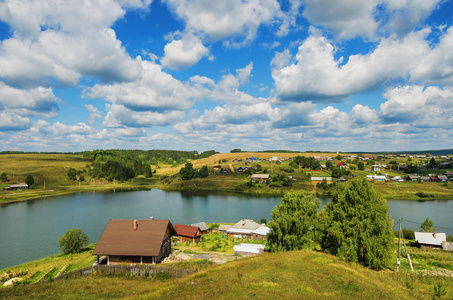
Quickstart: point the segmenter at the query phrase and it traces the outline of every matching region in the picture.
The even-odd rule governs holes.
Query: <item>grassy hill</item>
[[[142,278],[93,276],[70,279],[37,285],[28,285],[0,290],[0,299],[20,299],[24,298],[43,299],[92,299],[107,298],[148,299],[305,299],[321,298],[326,299],[431,299],[434,295],[434,287],[440,284],[446,293],[445,299],[450,299],[453,295],[453,277],[415,274],[405,271],[398,274],[392,271],[373,271],[356,264],[351,264],[333,256],[312,251],[297,251],[281,253],[267,253],[261,256],[243,259],[206,269],[184,278],[167,280],[161,280]]]

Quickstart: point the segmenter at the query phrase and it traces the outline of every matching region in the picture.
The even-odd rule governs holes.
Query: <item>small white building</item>
[[[263,253],[265,249],[265,245],[259,244],[252,244],[242,243],[234,246],[234,254],[247,256],[251,256],[258,255]]]
[[[444,233],[421,232],[420,232],[414,232],[415,238],[416,243],[421,247],[419,248],[442,248],[442,242],[446,242],[446,234]]]

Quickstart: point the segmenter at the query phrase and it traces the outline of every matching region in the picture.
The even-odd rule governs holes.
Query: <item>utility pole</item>
[[[400,266],[401,247],[401,234],[402,230],[401,225],[401,220],[402,220],[400,217],[399,222],[399,230],[398,247],[398,251],[397,268],[397,272],[399,272]]]
[[[44,191],[46,189],[45,184],[45,179],[44,182]]]

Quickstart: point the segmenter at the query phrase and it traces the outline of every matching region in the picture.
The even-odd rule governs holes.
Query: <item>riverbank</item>
[[[343,183],[337,183],[318,187],[310,182],[310,176],[327,177],[331,176],[330,171],[326,170],[305,170],[292,168],[289,161],[284,161],[279,165],[273,162],[266,161],[247,164],[254,173],[261,172],[281,178],[276,181],[266,184],[250,181],[250,174],[240,173],[234,171],[240,166],[246,166],[245,158],[251,155],[259,155],[265,158],[280,156],[284,158],[289,158],[295,155],[291,153],[227,153],[214,155],[204,159],[194,160],[194,168],[208,167],[210,174],[205,178],[198,178],[182,181],[179,171],[183,164],[175,165],[166,165],[160,164],[154,171],[153,177],[149,178],[138,176],[125,182],[111,181],[101,178],[96,178],[88,176],[92,161],[80,155],[62,154],[6,154],[0,156],[0,172],[6,172],[9,181],[0,183],[0,188],[5,187],[10,183],[17,183],[24,182],[26,175],[31,174],[34,178],[34,184],[30,190],[16,191],[0,191],[0,205],[4,204],[64,195],[82,192],[101,192],[117,190],[144,190],[154,188],[169,191],[191,191],[224,192],[256,196],[281,196],[284,192],[292,190],[302,190],[313,195],[331,197]],[[396,199],[417,201],[444,200],[453,200],[453,182],[440,183],[430,182],[405,182],[398,183],[385,183],[375,182],[371,185],[386,199]],[[72,168],[78,171],[84,179],[80,181],[68,179],[68,171]],[[368,175],[371,171],[354,171],[360,176]],[[224,171],[214,170],[214,165],[222,167]],[[284,182],[282,178],[288,178],[292,177],[290,182]],[[314,154],[299,154],[298,155],[309,156]],[[345,176],[349,181],[351,176]]]
[[[156,180],[149,180],[152,184],[147,184],[130,182],[114,184],[113,183],[96,185],[75,185],[70,187],[47,189],[33,189],[21,191],[5,192],[0,192],[0,205],[31,200],[36,200],[58,196],[68,195],[76,193],[120,191],[136,191],[154,189],[159,189],[165,191],[176,191],[180,192],[189,191],[195,191],[237,193],[245,195],[258,196],[279,197],[287,191],[294,190],[303,190],[308,193],[317,196],[331,197],[335,192],[337,188],[324,189],[316,188],[312,185],[308,184],[295,186],[286,188],[252,187],[251,188],[245,187],[243,181],[238,185],[227,186],[228,180],[223,181],[221,186],[217,186],[218,180],[200,179],[196,179],[183,182],[178,181],[174,183],[159,182],[156,178]],[[381,194],[384,199],[390,199],[416,201],[453,200],[453,183],[450,183],[446,186],[436,183],[372,183],[375,190]]]

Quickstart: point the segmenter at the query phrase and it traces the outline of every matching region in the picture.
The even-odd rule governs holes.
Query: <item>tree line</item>
[[[115,180],[127,180],[142,174],[145,178],[150,178],[157,167],[161,164],[179,164],[186,163],[190,159],[198,159],[208,157],[216,153],[215,150],[206,151],[200,154],[196,151],[159,150],[95,150],[93,151],[87,151],[83,152],[83,156],[93,160],[92,167],[88,172],[90,176],[98,178],[104,178],[110,181]],[[154,171],[151,166],[155,166]]]

